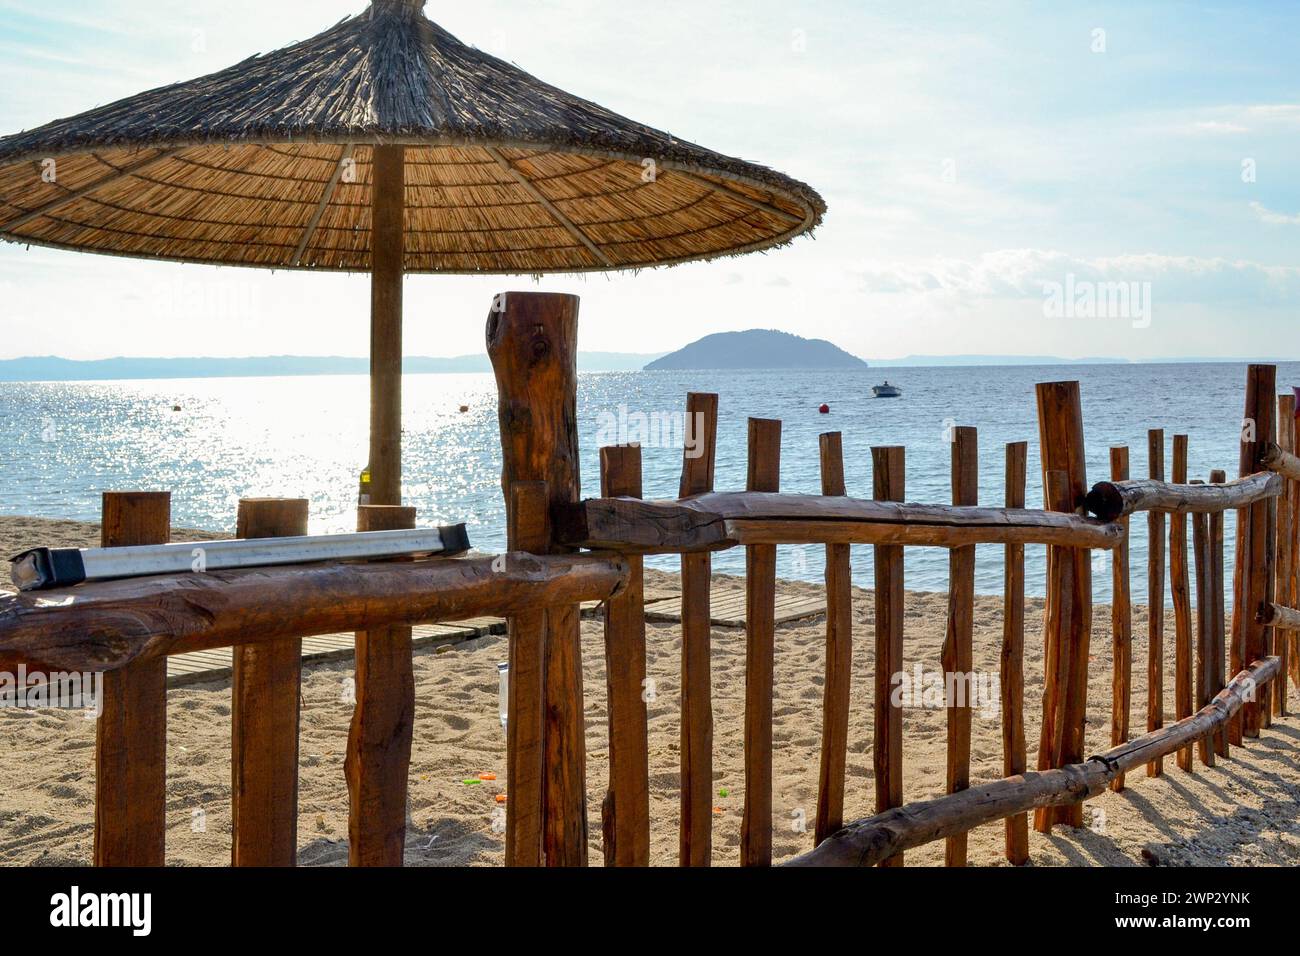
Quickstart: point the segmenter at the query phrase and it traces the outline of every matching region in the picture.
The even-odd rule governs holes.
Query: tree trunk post
[[[580,501],[579,448],[577,428],[577,341],[579,298],[570,295],[514,292],[497,295],[487,322],[487,344],[499,391],[499,417],[503,457],[503,489],[508,501],[515,482],[546,481],[550,510]],[[543,850],[547,866],[585,866],[587,862],[587,824],[585,782],[585,741],[579,605],[546,609]],[[565,551],[551,538],[548,554]],[[519,532],[510,521],[507,533],[513,537]]]
[[[1260,611],[1270,596],[1273,556],[1270,552],[1270,529],[1273,511],[1271,501],[1262,501],[1249,506],[1242,517],[1234,613],[1239,620],[1244,666],[1250,666],[1267,655],[1267,629],[1258,619]],[[1241,478],[1265,470],[1262,462],[1263,454],[1275,435],[1274,416],[1276,405],[1276,365],[1251,365],[1248,370],[1245,408],[1242,426],[1240,464]],[[1243,732],[1245,737],[1258,737],[1262,721],[1265,688],[1255,700],[1248,700],[1244,709]]]
[[[1055,569],[1048,586],[1056,589],[1048,597],[1055,634],[1048,637],[1057,645],[1056,671],[1047,675],[1048,684],[1056,686],[1059,720],[1049,752],[1052,769],[1083,760],[1091,615],[1091,555],[1089,549],[1049,548],[1049,567]],[[1046,509],[1076,514],[1087,493],[1086,460],[1079,382],[1040,383],[1037,392]],[[1076,827],[1083,826],[1083,804],[1058,809],[1049,819]]]
[[[352,866],[401,867],[404,861],[410,760],[413,735],[415,696],[412,653],[412,629],[408,624],[355,633],[355,701],[344,766],[349,795],[349,861]],[[416,527],[416,509],[407,507],[371,505],[358,509],[359,532],[408,530]]]

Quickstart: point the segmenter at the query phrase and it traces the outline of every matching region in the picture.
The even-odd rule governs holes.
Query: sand
[[[1030,833],[1033,865],[1300,865],[1300,721],[1288,717],[1214,769],[1183,773],[1169,757],[1162,779],[1131,773],[1127,790],[1088,803],[1089,828],[1059,828],[1050,839]],[[505,738],[498,718],[496,664],[507,656],[505,638],[493,637],[415,656],[417,703],[406,858],[408,865],[500,865],[503,856],[497,784],[465,785],[463,779],[491,770],[504,782]],[[85,865],[92,851],[94,725],[78,713],[5,710],[0,719],[0,863]],[[168,764],[168,861],[177,865],[225,865],[230,853],[230,686],[228,680],[176,689],[169,693]],[[815,805],[824,660],[824,618],[779,627],[776,650],[774,851],[781,860],[810,848]],[[351,707],[344,699],[350,661],[307,667],[302,690],[299,858],[302,865],[346,863],[347,799],[342,766]],[[658,693],[649,710],[652,855],[656,865],[674,865],[677,853],[680,630],[675,624],[648,626],[648,670]],[[714,865],[737,863],[743,797],[744,632],[717,627],[713,637],[716,787],[729,795],[715,798]],[[848,819],[871,815],[873,799],[870,719],[873,621],[871,593],[855,589],[855,649],[846,809]],[[602,630],[597,621],[583,623],[591,863],[601,864],[599,808],[608,772]],[[912,708],[904,716],[905,790],[908,800],[937,796],[944,788],[945,718],[943,711]],[[908,593],[906,645],[907,663],[938,671],[946,611],[946,595]],[[1098,606],[1094,618],[1088,746],[1093,753],[1109,746],[1110,664],[1109,610]],[[93,525],[0,517],[0,555],[35,544],[94,545],[99,531]],[[1026,646],[1026,719],[1031,758],[1036,748],[1042,680],[1041,601],[1029,602]],[[976,670],[995,676],[1001,641],[1001,600],[982,596],[975,607]],[[1000,718],[975,711],[972,781],[1001,777]],[[1133,728],[1145,728],[1146,611],[1136,609]],[[981,827],[970,835],[970,862],[976,865],[1003,865],[1001,823]],[[909,864],[941,864],[942,843],[908,852]],[[650,574],[653,588],[675,588],[673,575]],[[717,577],[716,589],[744,588],[739,579]],[[1167,685],[1172,695],[1172,632],[1168,633]],[[784,582],[781,588],[815,594],[815,585]]]

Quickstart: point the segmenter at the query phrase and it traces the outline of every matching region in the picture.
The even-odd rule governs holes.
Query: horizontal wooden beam
[[[723,550],[740,545],[797,543],[818,544],[848,543],[956,547],[977,543],[1037,543],[1111,550],[1123,539],[1123,527],[1073,515],[1033,510],[911,504],[822,496],[744,492],[707,494],[677,501],[642,501],[630,499],[591,499],[567,508],[555,517],[561,540],[571,546],[649,554]]]
[[[1241,508],[1282,493],[1284,482],[1278,475],[1261,472],[1224,484],[1199,485],[1176,484],[1150,479],[1139,479],[1118,482],[1106,481],[1096,484],[1085,499],[1085,508],[1103,521],[1118,521],[1136,512],[1191,513],[1216,513]]]
[[[462,620],[485,615],[507,616],[547,607],[609,598],[622,591],[630,574],[626,561],[612,555],[537,555],[513,553],[497,557],[343,564],[336,563],[162,576],[107,582],[58,591],[36,592],[0,598],[0,669],[15,670],[20,664],[46,671],[93,672],[117,670],[136,660],[231,646],[341,632],[376,631],[390,626]]]
[[[1300,610],[1293,609],[1285,606],[1274,604],[1268,604],[1260,613],[1259,620],[1262,624],[1283,630],[1300,632]]]
[[[903,851],[966,832],[977,826],[1037,808],[1072,805],[1099,795],[1120,775],[1214,733],[1280,672],[1280,658],[1268,657],[1244,670],[1208,705],[1190,717],[1078,763],[1054,770],[1026,773],[931,800],[915,802],[851,824],[810,851],[788,862],[787,866],[806,867],[819,866],[870,867]]]
[[[1270,443],[1266,448],[1263,455],[1262,464],[1270,470],[1292,480],[1300,481],[1300,457],[1286,451],[1275,443]]]

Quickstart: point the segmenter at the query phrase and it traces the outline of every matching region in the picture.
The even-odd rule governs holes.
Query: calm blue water
[[[870,446],[900,444],[908,450],[907,499],[935,503],[950,501],[948,424],[979,427],[981,504],[1002,504],[1005,442],[1030,441],[1029,506],[1040,506],[1034,383],[1066,379],[1082,381],[1090,482],[1109,477],[1108,447],[1128,444],[1135,477],[1147,474],[1146,430],[1153,427],[1190,434],[1190,475],[1205,479],[1213,467],[1235,474],[1245,375],[1242,364],[893,369],[862,372],[687,372],[586,374],[581,378],[579,402],[584,494],[598,494],[597,448],[621,410],[658,417],[679,413],[688,390],[717,391],[721,398],[717,488],[743,489],[747,416],[783,419],[782,491],[818,493],[818,434],[843,431],[849,494],[862,497],[872,494]],[[356,483],[367,448],[368,384],[363,376],[0,385],[0,513],[97,520],[100,492],[109,489],[170,489],[177,525],[232,530],[241,496],[291,496],[311,499],[313,532],[353,530]],[[420,510],[421,523],[467,522],[474,546],[493,551],[505,545],[494,383],[489,375],[408,376],[405,388],[405,500]],[[680,432],[665,428],[644,451],[646,497],[675,497],[681,468]],[[944,590],[947,585],[946,551],[909,549],[906,585],[917,590]],[[822,547],[782,548],[778,566],[782,576],[820,581],[823,571]],[[980,547],[976,587],[987,594],[1001,591],[1002,547]],[[1028,548],[1028,588],[1039,595],[1044,589],[1044,548]],[[906,389],[903,400],[873,400],[869,387],[886,376]],[[871,586],[871,548],[854,548],[854,579]],[[743,551],[716,555],[717,570],[742,572]],[[1134,569],[1145,568],[1145,533],[1133,534]],[[1300,363],[1279,366],[1279,384],[1300,383]],[[1109,598],[1109,572],[1095,575],[1098,600]],[[1133,576],[1137,599],[1144,599],[1144,572]],[[672,570],[678,564],[671,556],[651,563]],[[822,401],[833,407],[829,417],[817,413]]]

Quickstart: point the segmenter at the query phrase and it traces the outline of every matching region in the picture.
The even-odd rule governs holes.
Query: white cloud
[[[1042,297],[1045,283],[1058,283],[1071,274],[1078,280],[1104,282],[1151,282],[1156,293],[1163,301],[1206,302],[1238,301],[1263,305],[1300,302],[1300,267],[1265,265],[1249,261],[1149,253],[1087,258],[1052,250],[1008,249],[984,254],[975,259],[945,258],[914,262],[866,262],[857,271],[863,293],[935,294],[965,298],[1007,298]]]
[[[1215,134],[1235,134],[1248,132],[1248,128],[1236,123],[1216,121],[1200,121],[1192,123],[1192,130],[1195,132]]]
[[[1290,215],[1273,211],[1256,201],[1252,201],[1249,205],[1261,221],[1272,224],[1295,225],[1300,223],[1300,214]]]

